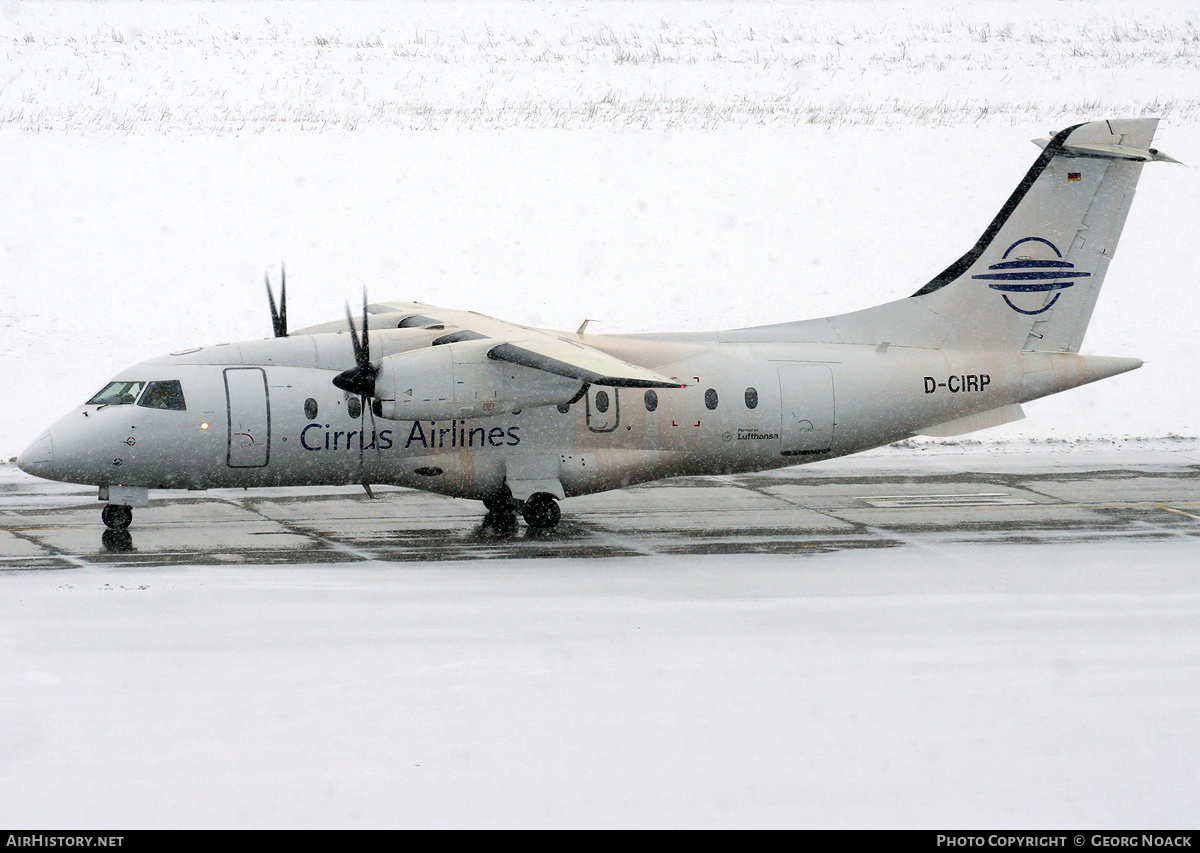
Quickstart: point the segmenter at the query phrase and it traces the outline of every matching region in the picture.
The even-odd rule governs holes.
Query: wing
[[[564,334],[522,326],[472,312],[440,308],[419,303],[390,302],[368,305],[372,328],[422,328],[447,332],[435,340],[435,344],[474,340],[495,341],[487,351],[490,358],[601,386],[649,388],[681,388],[686,386],[647,368],[630,363]]]

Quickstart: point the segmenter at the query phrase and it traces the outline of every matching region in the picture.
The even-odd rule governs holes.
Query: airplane
[[[484,502],[484,528],[512,535],[521,516],[534,534],[556,527],[562,499],[670,477],[753,472],[830,459],[920,435],[954,436],[1019,420],[1023,403],[1138,368],[1140,359],[1080,355],[1081,344],[1145,161],[1179,162],[1151,147],[1158,118],[1081,123],[1036,141],[1042,152],[972,248],[909,297],[839,316],[715,332],[612,335],[541,330],[473,313],[405,302],[366,302],[358,327],[347,304],[345,320],[289,331],[284,278],[278,305],[267,279],[273,338],[186,348],[132,366],[40,435],[16,460],[22,470],[37,477],[97,486],[105,527],[124,531],[155,489],[336,485],[396,485]]]

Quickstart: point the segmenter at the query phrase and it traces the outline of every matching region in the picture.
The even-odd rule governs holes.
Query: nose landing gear
[[[126,505],[108,504],[102,510],[101,518],[106,527],[112,530],[126,530],[131,524],[133,515],[131,507]]]

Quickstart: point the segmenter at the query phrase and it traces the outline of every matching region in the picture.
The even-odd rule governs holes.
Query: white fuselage
[[[573,404],[543,405],[489,416],[402,421],[380,418],[331,382],[346,360],[347,336],[331,332],[208,347],[150,360],[122,372],[116,379],[181,382],[186,409],[162,410],[134,404],[79,407],[51,427],[38,453],[23,455],[22,466],[38,476],[101,486],[196,488],[365,483],[402,485],[465,498],[487,498],[521,477],[560,482],[563,496],[587,494],[666,477],[758,471],[844,455],[899,440],[931,427],[1049,394],[1137,366],[1136,360],[1089,357],[1070,354],[962,352],[913,347],[786,343],[724,343],[709,339],[587,336],[588,345],[649,366],[687,387],[651,389],[590,386]],[[428,344],[416,330],[372,331],[372,346],[386,354]]]

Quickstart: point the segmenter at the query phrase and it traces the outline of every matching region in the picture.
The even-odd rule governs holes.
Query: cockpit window
[[[139,406],[150,408],[182,411],[186,409],[181,383],[177,380],[150,382],[138,403]]]
[[[114,381],[105,386],[102,390],[87,402],[88,405],[126,405],[134,403],[146,383],[141,381]]]

